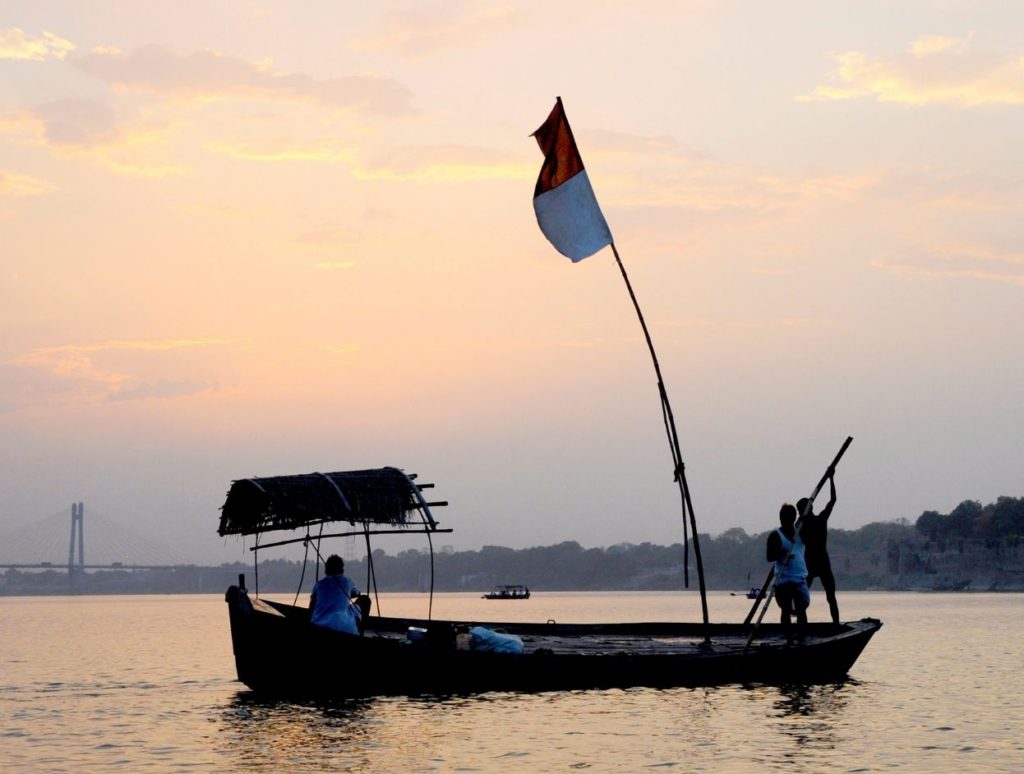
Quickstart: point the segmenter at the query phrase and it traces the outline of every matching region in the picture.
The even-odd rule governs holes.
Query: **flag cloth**
[[[545,123],[533,133],[545,157],[536,185],[533,203],[539,226],[542,232],[557,250],[576,263],[612,243],[612,236],[596,199],[559,97]]]

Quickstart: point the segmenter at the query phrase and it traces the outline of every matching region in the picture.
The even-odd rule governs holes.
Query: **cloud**
[[[323,229],[302,234],[290,240],[303,247],[319,251],[325,251],[339,252],[343,250],[350,250],[361,241],[361,237],[354,230],[341,228]],[[330,272],[348,271],[355,268],[359,263],[353,259],[320,260],[312,265],[317,271]]]
[[[307,161],[337,163],[344,162],[351,162],[355,156],[353,149],[346,145],[340,145],[334,138],[306,141],[300,141],[289,138],[269,138],[256,141],[216,141],[207,143],[205,147],[209,152],[240,160],[273,162],[282,161]]]
[[[0,196],[10,196],[14,197],[40,195],[56,190],[55,186],[45,181],[39,180],[28,176],[0,170]]]
[[[822,101],[872,98],[878,101],[915,105],[941,104],[970,107],[988,104],[1019,104],[1024,102],[1024,57],[999,57],[974,53],[970,50],[971,37],[960,39],[931,36],[914,41],[907,53],[889,57],[878,57],[857,51],[849,51],[836,56],[837,68],[831,75],[829,84],[817,86],[810,94],[797,97],[800,101]]]
[[[910,51],[915,57],[920,58],[951,51],[962,53],[966,51],[968,41],[973,36],[969,35],[967,39],[960,39],[933,35],[920,38],[911,44]]]
[[[110,106],[94,101],[69,99],[43,103],[30,112],[40,121],[46,141],[51,145],[89,148],[104,144],[109,144],[117,140],[120,133],[115,124],[114,113]]]
[[[275,73],[271,62],[252,63],[206,51],[183,56],[161,47],[148,47],[126,54],[114,48],[99,48],[71,60],[76,66],[106,81],[112,88],[110,103],[102,100],[66,99],[52,101],[0,118],[0,132],[26,144],[45,144],[62,156],[92,157],[119,174],[159,177],[189,173],[192,168],[177,161],[173,142],[187,139],[190,127],[200,126],[191,114],[196,106],[204,107],[231,100],[276,100],[315,110],[327,106],[395,116],[411,113],[408,90],[391,80],[366,76],[317,80],[304,75]],[[356,157],[352,144],[338,140],[336,127],[296,136],[291,129],[266,130],[277,111],[267,111],[258,115],[249,114],[238,133],[205,139],[203,147],[207,152],[244,161],[353,163]],[[228,127],[237,121],[229,104],[219,110]],[[146,94],[166,99],[145,101]],[[307,127],[315,122],[302,120],[298,126]]]
[[[376,180],[407,181],[423,183],[455,183],[486,180],[531,180],[537,173],[539,163],[489,149],[460,146],[420,146],[394,149],[388,152],[386,158],[364,161],[353,170],[353,175],[359,179]]]
[[[215,392],[219,389],[216,383],[192,380],[161,379],[153,382],[142,383],[132,387],[123,387],[109,393],[105,399],[109,401],[122,401],[157,398],[162,399],[169,399],[190,396],[210,392]]]
[[[264,63],[253,63],[211,51],[198,51],[184,56],[162,46],[146,46],[126,55],[119,52],[95,51],[71,60],[81,70],[111,84],[117,89],[147,92],[176,98],[201,101],[258,99],[289,102],[309,103],[341,109],[355,109],[378,115],[401,116],[411,113],[409,90],[394,80],[367,75],[346,76],[319,80],[305,74],[275,72]]]
[[[471,5],[456,5],[452,7],[446,4],[427,7],[413,7],[389,10],[383,15],[378,31],[356,40],[350,45],[353,49],[367,51],[393,51],[407,57],[416,58],[453,48],[482,44],[498,36],[507,34],[510,28],[527,20],[523,14],[511,6]]]
[[[68,41],[52,33],[45,31],[38,37],[30,36],[21,29],[16,27],[0,30],[0,60],[7,59],[41,61],[51,58],[63,60],[75,49],[75,45]]]
[[[896,274],[913,277],[954,279],[963,278],[1002,282],[1024,286],[1024,253],[1006,251],[984,245],[952,242],[931,244],[897,257],[872,261],[872,266]]]
[[[45,392],[65,397],[71,396],[87,400],[125,400],[137,398],[168,397],[207,391],[214,388],[208,382],[162,379],[147,382],[131,374],[100,367],[94,361],[97,356],[115,353],[162,352],[227,344],[228,340],[216,339],[139,340],[139,341],[116,340],[87,345],[67,345],[34,349],[26,354],[9,361],[4,365],[32,369],[43,372],[53,380]]]
[[[166,122],[120,119],[108,105],[96,101],[67,99],[49,102],[5,116],[0,122],[0,133],[16,142],[27,145],[47,146],[61,157],[86,157],[95,159],[117,173],[136,176],[159,177],[183,174],[189,171],[189,167],[167,161],[166,139],[173,127]]]
[[[599,131],[577,130],[600,202],[607,207],[653,210],[691,210],[703,213],[732,213],[741,217],[783,216],[789,213],[857,203],[911,205],[935,209],[981,212],[1015,211],[1024,205],[1024,184],[1012,179],[1001,179],[985,174],[949,174],[933,168],[876,167],[840,172],[819,169],[795,170],[723,162],[707,155],[686,150],[671,137],[646,137]]]
[[[707,211],[730,209],[759,209],[767,204],[763,185],[755,182],[760,172],[752,168],[726,164],[702,154],[696,154],[685,149],[672,137],[635,135],[618,132],[579,130],[575,133],[586,149],[585,156],[592,171],[600,169],[597,193],[600,201],[608,205],[633,208],[683,208]]]
[[[852,201],[861,198],[879,182],[881,172],[869,171],[846,174],[799,174],[748,165],[728,164],[707,155],[686,150],[673,138],[665,136],[641,136],[614,132],[577,130],[576,134],[586,148],[585,156],[595,180],[599,201],[609,206],[652,209],[677,208],[708,212],[746,211],[751,212],[777,211],[821,201]],[[533,165],[530,177],[536,174],[538,162]]]

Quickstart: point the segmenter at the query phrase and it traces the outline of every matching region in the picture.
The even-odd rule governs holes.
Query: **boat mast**
[[[658,360],[648,328],[629,279],[614,242],[610,245],[639,319],[652,359],[657,378],[664,421],[673,459],[674,476],[680,491],[684,532],[684,584],[689,587],[688,559],[686,543],[687,515],[692,534],[694,554],[697,570],[702,609],[703,621],[706,627],[709,623],[707,599],[704,573],[694,512],[685,475],[685,465],[682,459],[674,418]]]

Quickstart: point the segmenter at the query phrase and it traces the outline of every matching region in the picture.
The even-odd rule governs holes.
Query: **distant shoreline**
[[[603,548],[585,548],[573,540],[557,544],[518,549],[490,545],[470,552],[443,547],[432,555],[423,550],[404,550],[394,556],[376,548],[369,568],[364,554],[346,555],[346,573],[361,587],[371,587],[370,569],[379,589],[396,592],[438,591],[483,593],[500,584],[524,584],[537,593],[556,591],[675,591],[699,586],[692,555],[687,569],[683,545],[620,544]],[[828,552],[840,591],[914,591],[936,593],[1024,591],[1024,540],[1017,536],[977,538],[926,534],[905,522],[878,522],[853,531],[829,529]],[[315,563],[261,557],[257,575],[252,563],[233,562],[215,566],[181,565],[161,567],[132,567],[127,564],[71,571],[64,564],[0,570],[0,596],[22,596],[84,594],[222,593],[244,573],[250,586],[269,593],[294,594],[302,578],[300,594],[309,593],[318,571]],[[767,532],[752,536],[737,527],[716,536],[700,535],[706,589],[745,594],[753,585],[759,587],[769,567],[764,554]],[[689,584],[683,583],[688,568]]]
[[[87,597],[200,596],[221,597],[224,591],[212,591],[198,592],[179,591],[157,592],[148,591],[68,593],[51,592],[15,594],[0,592],[0,599],[60,598],[65,597]],[[981,590],[939,591],[928,589],[838,589],[837,594],[841,597],[843,593],[953,595],[981,595],[988,594],[999,595],[1024,594],[1024,587],[1015,589]],[[614,593],[645,594],[671,593],[664,590],[582,590],[560,589],[547,591],[541,590],[533,593],[533,597],[542,597],[546,594],[576,593],[597,595]],[[404,591],[385,589],[381,589],[380,594],[416,594],[426,596],[427,592]],[[288,596],[294,595],[294,590],[288,591],[261,590],[261,595]],[[435,594],[461,594],[478,595],[480,591],[436,591]],[[678,592],[699,593],[693,589],[679,589]],[[303,604],[307,596],[302,594],[299,599],[299,605]],[[709,592],[721,593],[725,590],[709,590]]]
[[[238,584],[236,577],[218,587],[205,583],[201,587],[185,588],[159,588],[156,584],[139,583],[110,588],[108,584],[86,582],[73,589],[65,577],[63,584],[50,584],[45,588],[19,584],[12,588],[9,584],[0,584],[0,598],[62,597],[75,596],[151,596],[222,595],[230,585]],[[991,588],[938,589],[925,587],[902,587],[890,588],[843,586],[840,581],[838,593],[870,593],[877,594],[900,593],[939,595],[1024,594],[1024,584]],[[547,588],[531,585],[531,592],[536,598],[548,594],[576,593],[583,594],[615,594],[700,593],[692,584],[690,588]],[[287,586],[260,584],[260,595],[295,596],[295,585]],[[459,594],[478,595],[488,591],[489,587],[474,588],[436,588],[435,594]],[[420,589],[389,587],[385,582],[379,589],[380,593],[415,594],[426,596],[428,592]],[[745,597],[745,591],[732,588],[709,588],[708,593]],[[299,593],[300,604],[308,598],[309,588],[303,588]],[[254,587],[253,576],[251,572],[245,575],[251,591]],[[811,594],[822,593],[816,585]],[[503,605],[495,604],[495,609],[500,609]]]

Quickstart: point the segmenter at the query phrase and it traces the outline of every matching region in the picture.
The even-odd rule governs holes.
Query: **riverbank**
[[[258,577],[252,565],[184,566],[161,569],[137,569],[125,568],[69,573],[66,569],[10,570],[0,576],[0,596],[121,595],[221,593],[244,573],[248,587],[264,593],[308,595],[314,581],[314,569],[308,565],[300,588],[303,569],[300,562],[261,562]],[[541,577],[513,565],[502,571],[457,577],[440,570],[435,581],[435,591],[484,593],[502,581],[524,582],[533,593],[601,591],[618,592],[671,591],[684,589],[682,566],[670,567],[626,577],[607,579],[601,584],[567,574],[562,578]],[[928,592],[932,593],[971,592],[1024,592],[1024,573],[990,569],[979,573],[974,561],[940,574],[921,572],[900,574],[887,577],[843,573],[844,560],[834,561],[839,591]],[[430,576],[419,573],[390,573],[375,568],[379,589],[394,592],[427,592]],[[722,583],[721,572],[707,586],[709,590],[744,594],[751,585],[760,584],[764,576],[760,572],[749,584],[745,574]],[[350,561],[347,573],[361,586],[367,585],[366,572],[359,561]],[[696,577],[691,577],[690,589],[696,594]],[[815,584],[811,591],[820,591],[820,585]]]

